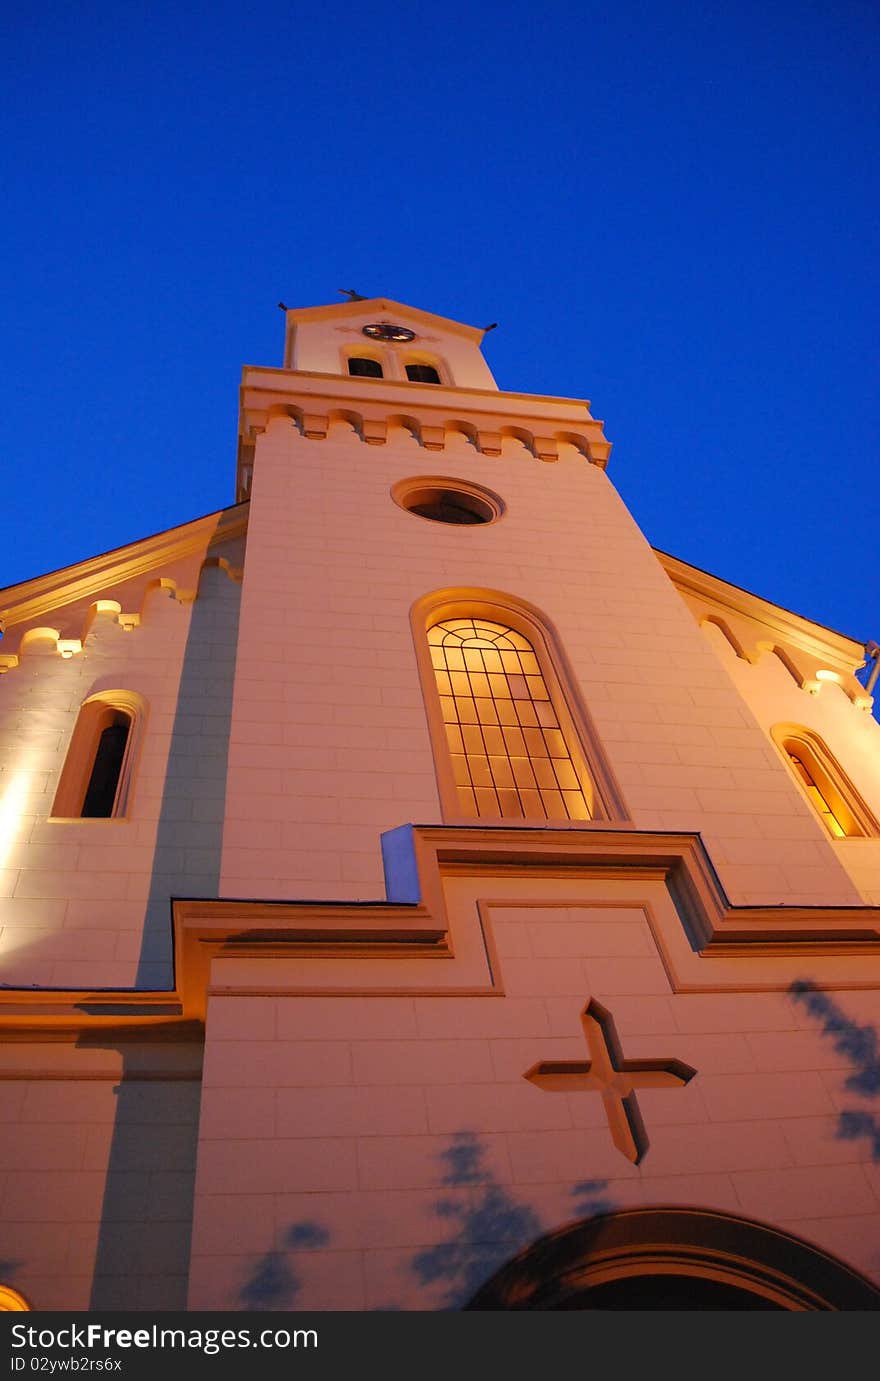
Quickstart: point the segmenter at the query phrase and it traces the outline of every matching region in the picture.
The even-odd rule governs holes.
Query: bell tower
[[[407,822],[552,824],[591,829],[619,821],[637,829],[694,828],[712,843],[725,885],[735,901],[753,899],[752,871],[740,858],[736,818],[723,792],[694,787],[701,774],[690,762],[694,696],[719,693],[716,655],[605,472],[611,446],[585,400],[501,391],[480,351],[485,331],[385,298],[355,300],[286,312],[284,368],[245,367],[241,389],[238,495],[250,501],[226,795],[221,894],[230,897],[371,899],[384,893],[379,837]],[[719,737],[707,781],[737,781],[751,816],[772,831],[780,793],[793,793],[784,763],[768,759],[765,736],[756,724],[742,725],[738,701],[719,698]],[[539,703],[505,726],[492,668],[526,650]],[[835,859],[791,877],[790,896],[804,903],[847,903],[855,895]],[[752,753],[748,782],[736,744],[744,736]],[[472,672],[490,679],[463,685],[456,669]],[[455,621],[483,619],[462,637]],[[797,826],[813,850],[812,820]],[[529,689],[524,663],[511,673]],[[662,786],[654,782],[654,763],[663,763]]]
[[[485,331],[382,297],[286,311],[284,368],[245,367],[241,392],[238,497],[251,499],[229,761],[221,893],[227,896],[329,896],[346,899],[382,895],[379,834],[406,821],[443,818],[435,759],[410,617],[417,603],[438,590],[499,592],[552,611],[565,587],[552,570],[562,550],[577,564],[586,526],[597,518],[596,496],[608,492],[603,473],[611,447],[585,401],[501,392],[480,350]],[[620,796],[608,783],[607,802]]]
[[[433,368],[439,377],[431,381],[458,387],[498,389],[479,347],[486,331],[383,298],[355,299],[343,304],[286,311],[285,368],[333,374],[356,374],[360,371],[351,368],[351,361],[365,358],[374,361],[383,372],[374,376],[396,381],[418,381],[418,366]]]

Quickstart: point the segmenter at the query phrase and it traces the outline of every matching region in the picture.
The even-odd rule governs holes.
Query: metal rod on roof
[[[865,685],[866,693],[871,694],[880,674],[880,645],[872,641],[865,644],[865,651],[868,657],[872,659],[874,664]]]

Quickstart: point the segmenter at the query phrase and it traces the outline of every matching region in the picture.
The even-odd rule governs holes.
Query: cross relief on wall
[[[590,1091],[600,1093],[614,1144],[633,1163],[638,1164],[647,1152],[649,1143],[635,1093],[636,1088],[672,1088],[685,1086],[698,1071],[676,1058],[633,1060],[624,1058],[611,1014],[596,999],[590,999],[582,1014],[581,1020],[591,1059],[584,1061],[541,1061],[532,1066],[523,1077],[545,1091],[558,1092]]]

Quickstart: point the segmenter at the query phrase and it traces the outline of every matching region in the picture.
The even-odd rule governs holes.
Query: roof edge
[[[486,328],[479,328],[385,297],[350,299],[342,303],[335,303],[310,307],[286,309],[287,323],[307,322],[344,317],[372,312],[397,312],[404,313],[426,323],[431,323],[462,335],[479,344],[486,333]]]

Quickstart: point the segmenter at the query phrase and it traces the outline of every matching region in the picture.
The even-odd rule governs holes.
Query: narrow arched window
[[[350,375],[382,378],[383,374],[382,364],[377,360],[366,357],[348,357],[348,371]]]
[[[587,821],[595,814],[593,782],[570,728],[566,734],[532,642],[512,626],[478,616],[446,619],[430,626],[427,636],[456,792],[458,813],[467,818],[543,819]]]
[[[131,691],[101,692],[87,699],[81,706],[71,738],[53,805],[52,815],[56,818],[99,819],[121,818],[127,814],[131,791],[136,743],[143,721],[145,707],[141,697]]]
[[[819,738],[808,730],[778,725],[772,732],[773,738],[782,751],[797,782],[830,834],[835,838],[856,838],[878,834],[878,825],[872,813],[842,769]]]
[[[93,762],[80,814],[86,818],[111,817],[114,813],[114,806],[131,725],[130,717],[123,711],[113,711],[111,720],[101,730],[96,742]]]
[[[440,375],[435,366],[421,363],[411,363],[405,365],[405,371],[409,381],[437,384],[441,383]]]

